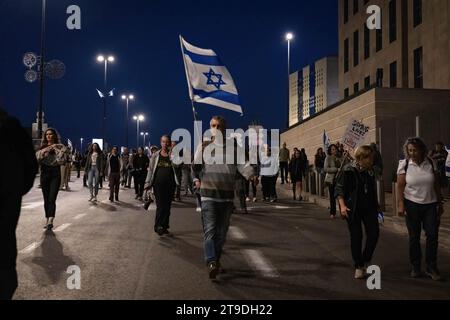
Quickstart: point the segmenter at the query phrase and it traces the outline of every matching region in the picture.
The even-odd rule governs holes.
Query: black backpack
[[[430,159],[427,155],[426,159],[428,160],[432,167],[432,171],[434,174],[435,170],[434,164],[432,160],[433,159]],[[405,172],[405,176],[406,175],[408,168],[409,164],[409,160],[411,159],[407,158],[406,159],[406,163],[404,168]]]

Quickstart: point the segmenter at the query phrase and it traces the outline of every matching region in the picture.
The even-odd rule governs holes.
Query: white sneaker
[[[248,196],[245,201],[248,202],[250,201],[250,198]]]
[[[257,202],[257,198],[255,196],[253,199],[253,202]]]
[[[365,279],[366,275],[366,273],[364,269],[362,268],[359,268],[355,269],[355,274],[354,278],[357,279]]]
[[[196,210],[196,212],[201,212],[201,207],[197,207]]]

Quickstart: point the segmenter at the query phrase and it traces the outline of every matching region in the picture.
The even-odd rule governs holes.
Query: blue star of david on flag
[[[207,78],[207,85],[212,85],[216,87],[219,91],[221,85],[226,85],[226,84],[222,79],[223,76],[221,74],[215,73],[213,69],[211,67],[208,73],[203,73]],[[212,81],[214,76],[217,80],[216,82]]]
[[[207,104],[237,112],[243,115],[241,104],[236,86],[230,73],[217,54],[213,50],[196,47],[187,42],[180,35],[180,41],[184,62],[190,97],[193,102]]]

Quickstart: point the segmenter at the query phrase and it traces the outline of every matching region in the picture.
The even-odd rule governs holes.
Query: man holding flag
[[[233,148],[227,147],[226,139],[226,123],[224,117],[214,116],[210,122],[212,140],[198,146],[192,169],[193,180],[197,190],[200,190],[202,219],[204,235],[204,254],[210,280],[215,279],[221,268],[220,261],[222,250],[226,240],[231,215],[233,210],[234,190],[238,171],[247,179],[258,181],[253,168],[248,162],[245,165],[225,162],[226,155],[236,151],[236,143]],[[196,120],[194,102],[203,103],[237,112],[243,115],[236,87],[230,74],[217,55],[213,50],[198,48],[188,43],[180,35],[180,39],[194,118]],[[204,150],[213,147],[216,155],[222,155],[218,162],[211,162],[204,158]]]

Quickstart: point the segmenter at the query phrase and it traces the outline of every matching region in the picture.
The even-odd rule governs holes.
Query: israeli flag
[[[209,104],[243,114],[237,90],[231,75],[218,56],[212,49],[202,49],[194,46],[187,42],[180,36],[181,47],[183,55],[190,96],[191,100],[195,102]]]

